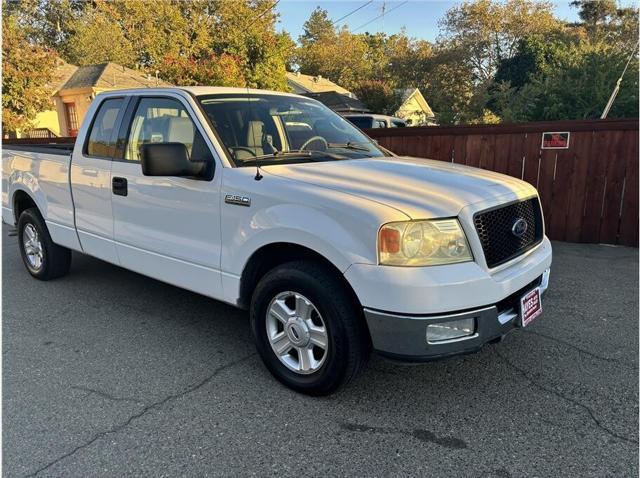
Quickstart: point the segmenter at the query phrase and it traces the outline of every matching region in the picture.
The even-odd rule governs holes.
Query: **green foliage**
[[[2,105],[3,109],[2,122],[3,135],[20,130],[28,129],[38,112],[51,108],[51,92],[48,86],[56,60],[56,55],[43,47],[31,44],[18,24],[17,19],[12,15],[5,13],[3,17],[2,26],[3,31],[2,40],[3,53],[2,58]]]
[[[241,86],[246,84],[243,68],[243,64],[240,58],[224,53],[220,55],[211,54],[207,57],[195,58],[173,57],[169,56],[165,57],[161,66],[164,76],[169,81],[173,83],[185,86],[196,86],[200,85],[219,86]]]
[[[600,24],[607,22],[609,19],[617,14],[617,4],[615,0],[575,0],[571,2],[572,6],[579,8],[579,16],[584,23],[590,27],[595,27]]]
[[[531,75],[528,82],[518,88],[512,86],[507,82],[501,83],[494,93],[495,109],[502,117],[504,121],[533,121],[567,119],[581,119],[598,118],[602,112],[628,58],[628,54],[603,43],[597,44],[584,43],[570,46],[558,52],[549,67]],[[638,117],[638,59],[634,57],[624,78],[617,98],[608,117]]]
[[[373,111],[392,113],[398,101],[396,91],[410,87],[419,87],[441,123],[458,123],[594,117],[602,110],[626,59],[638,41],[638,8],[619,8],[615,0],[574,0],[581,21],[570,25],[554,17],[552,2],[544,0],[469,0],[453,5],[440,22],[441,33],[436,43],[410,38],[404,31],[391,35],[380,33],[352,33],[345,27],[335,28],[329,12],[317,7],[306,22],[296,45],[286,32],[276,33],[275,0],[164,0],[151,3],[145,0],[3,0],[4,15],[11,20],[7,42],[3,42],[5,72],[25,73],[24,61],[42,62],[41,52],[51,48],[69,62],[80,65],[111,61],[152,73],[176,84],[242,86],[287,90],[285,71],[295,69],[309,75],[321,75],[356,93]],[[610,116],[637,116],[637,58],[634,57]],[[12,52],[8,51],[11,42],[23,45]],[[34,72],[27,85],[41,81]],[[28,51],[24,59],[14,51]],[[14,96],[11,102],[29,102]]]
[[[326,41],[335,36],[335,31],[327,11],[319,7],[317,7],[311,14],[309,18],[303,25],[303,33],[300,38],[300,42],[304,46],[321,41]]]
[[[372,64],[367,57],[368,46],[362,36],[351,34],[346,28],[331,34],[326,32],[312,41],[300,38],[301,47],[297,49],[295,60],[301,72],[311,75],[321,75],[335,82],[348,89],[354,88],[361,79],[371,77],[372,71]]]
[[[150,72],[158,71],[161,77],[170,81],[207,84],[222,84],[286,90],[286,66],[291,63],[293,43],[287,34],[275,33],[276,14],[273,10],[274,0],[193,0],[189,1],[171,0],[152,2],[144,0],[122,0],[118,1],[94,0],[90,2],[75,0],[8,0],[5,9],[15,13],[18,23],[30,42],[55,48],[65,60],[73,64],[84,65],[111,61]],[[191,76],[186,69],[192,61],[196,69]],[[230,77],[221,78],[225,71]],[[221,64],[213,65],[216,58]]]
[[[84,0],[3,0],[3,13],[12,15],[26,37],[30,43],[38,44],[46,48],[53,49],[62,55],[69,37],[73,30],[72,23],[82,13],[88,2]]]
[[[66,59],[69,63],[81,66],[109,62],[115,62],[130,67],[136,66],[136,55],[132,41],[126,37],[125,33],[118,24],[114,23],[111,16],[108,12],[95,8],[86,11],[72,23],[73,33],[66,43],[65,50]]]
[[[368,109],[374,112],[391,115],[397,110],[400,105],[401,97],[399,93],[388,83],[383,80],[362,80],[353,91]]]
[[[481,82],[491,79],[500,61],[513,55],[517,48],[520,39],[533,34],[546,35],[559,29],[562,25],[553,15],[553,4],[547,1],[525,0],[507,0],[503,2],[488,0],[476,0],[465,2],[450,9],[440,23],[443,33],[440,39],[453,47],[465,52],[465,60],[472,66],[476,79]]]

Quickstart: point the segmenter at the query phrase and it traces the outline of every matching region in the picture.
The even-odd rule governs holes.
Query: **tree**
[[[606,23],[609,19],[617,14],[618,8],[615,0],[575,0],[571,2],[571,6],[579,8],[579,18],[591,29],[597,29],[599,25]]]
[[[41,0],[3,0],[3,13],[13,15],[26,38],[31,42],[56,51],[60,54],[64,55],[66,43],[73,30],[71,25],[90,3],[85,0],[57,0],[53,1]]]
[[[388,83],[382,80],[362,80],[353,91],[368,109],[376,113],[392,115],[399,108],[401,98],[399,93]]]
[[[584,27],[591,42],[595,43],[600,41],[604,41],[611,45],[616,45],[621,48],[633,49],[638,41],[638,9],[633,7],[619,8],[615,0],[573,0],[570,5],[579,9],[578,14],[583,23],[576,25]]]
[[[240,1],[211,2],[212,37],[209,48],[216,54],[229,54],[243,59],[243,74],[246,80],[247,86],[268,89],[286,90],[286,71],[285,67],[291,56],[292,42],[287,34],[276,34],[275,29],[277,14],[273,8],[276,3],[272,0],[244,0]]]
[[[82,2],[75,0],[10,0],[20,15],[23,27],[33,41],[54,46],[67,61],[80,65],[112,61],[131,67],[153,72],[158,69],[160,76],[180,78],[190,83],[202,81],[207,75],[219,82],[218,74],[213,71],[212,58],[225,59],[219,71],[233,71],[232,76],[223,83],[241,84],[259,88],[286,89],[286,64],[291,61],[293,44],[287,33],[275,33],[274,0],[248,0],[234,1],[194,0],[187,2],[176,0],[166,0],[152,4],[144,0],[124,0],[116,2],[101,0]],[[191,75],[183,68],[193,60],[198,70]],[[236,73],[235,68],[242,68],[242,73]],[[62,21],[62,12],[69,12]]]
[[[422,81],[417,84],[436,115],[437,121],[441,124],[467,123],[481,114],[484,104],[476,106],[479,97],[476,93],[478,89],[474,81],[473,69],[466,59],[467,52],[446,43],[439,43],[433,47],[431,54],[422,61],[421,70],[425,72]]]
[[[355,87],[362,78],[372,78],[372,63],[367,59],[368,49],[367,44],[362,36],[352,34],[346,29],[342,29],[333,37],[320,40],[302,46],[296,50],[296,61],[301,72],[310,75],[322,75],[348,89]]]
[[[475,80],[481,83],[486,82],[492,78],[501,60],[514,56],[517,49],[519,40],[532,34],[546,35],[561,28],[561,24],[553,15],[553,3],[545,1],[525,0],[507,0],[503,2],[488,0],[467,1],[448,10],[440,25],[443,30],[440,41],[467,53],[465,59],[473,69]]]
[[[67,62],[78,65],[88,65],[109,62],[115,62],[130,67],[135,67],[137,58],[133,43],[126,37],[124,32],[108,13],[98,8],[87,9],[78,19],[73,22],[73,32],[65,48]]]
[[[333,24],[329,18],[327,11],[319,7],[317,7],[311,14],[309,18],[303,25],[303,33],[300,37],[300,43],[304,46],[314,43],[328,40],[335,36],[336,32],[334,28]]]
[[[208,57],[195,58],[175,57],[167,56],[164,60],[162,67],[163,77],[168,81],[177,84],[187,86],[207,85],[214,86],[229,86],[236,87],[246,85],[246,81],[243,75],[243,65],[241,59],[227,54],[216,55],[211,53]]]
[[[2,121],[3,136],[15,131],[29,129],[38,112],[51,108],[51,92],[48,86],[55,65],[56,57],[54,53],[40,46],[31,44],[19,26],[14,15],[4,14],[2,24],[3,29],[2,46],[3,50],[2,63],[2,104],[3,108]]]
[[[534,121],[568,119],[590,119],[599,117],[620,74],[628,58],[628,54],[603,43],[595,44],[583,43],[569,46],[558,52],[547,69],[531,75],[528,82],[519,88],[514,88],[507,82],[501,83],[493,95],[497,113],[506,121]],[[631,63],[622,83],[620,91],[609,114],[611,118],[638,117],[638,59],[634,58]]]

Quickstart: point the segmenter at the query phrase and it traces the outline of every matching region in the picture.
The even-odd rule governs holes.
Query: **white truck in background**
[[[247,309],[258,351],[270,372],[286,385],[305,394],[329,394],[358,374],[371,349],[396,360],[423,361],[476,351],[515,328],[526,326],[541,313],[541,298],[548,285],[552,254],[537,193],[527,182],[488,171],[435,161],[395,156],[372,141],[356,127],[315,100],[291,94],[232,88],[193,87],[126,90],[101,93],[93,102],[74,145],[4,145],[2,155],[2,215],[4,222],[17,225],[20,253],[29,273],[40,280],[54,279],[70,272],[71,251],[84,253],[165,282]]]

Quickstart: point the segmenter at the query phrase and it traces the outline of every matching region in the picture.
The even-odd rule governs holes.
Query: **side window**
[[[86,148],[86,154],[90,156],[112,157],[115,145],[115,141],[113,133],[117,117],[123,102],[120,97],[115,99],[107,99],[100,105],[90,130]]]
[[[139,103],[132,119],[128,141],[125,150],[125,160],[140,161],[140,146],[149,143],[184,143],[192,161],[206,161],[211,159],[210,152],[202,136],[197,129],[195,124],[188,114],[184,107],[179,101],[168,98],[142,98]]]
[[[405,122],[397,120],[392,120],[392,126],[390,127],[406,127],[406,126]]]
[[[353,124],[361,129],[365,129],[373,127],[372,126],[372,119],[367,117],[348,117],[347,119],[353,123]]]
[[[375,119],[373,128],[387,128],[387,125],[385,121],[383,120],[376,120]]]

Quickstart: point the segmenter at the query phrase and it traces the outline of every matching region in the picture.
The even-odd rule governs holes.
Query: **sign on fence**
[[[569,145],[570,132],[543,132],[541,149],[568,149]]]

